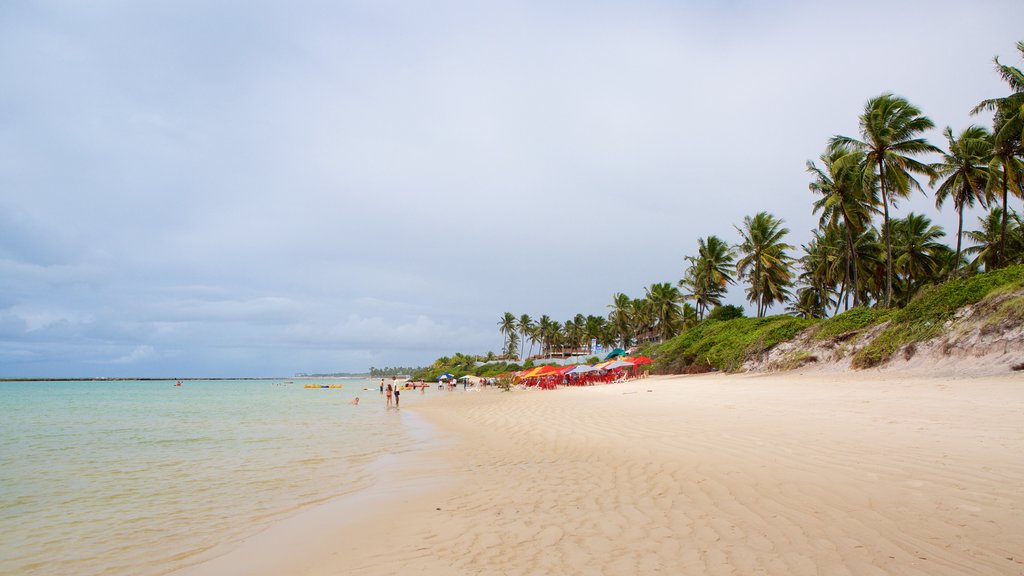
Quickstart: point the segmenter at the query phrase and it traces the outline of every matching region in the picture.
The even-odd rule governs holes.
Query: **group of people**
[[[392,376],[392,382],[387,384],[385,388],[385,380],[382,378],[380,382],[380,393],[386,396],[386,406],[390,407],[392,404],[392,396],[394,399],[394,404],[396,408],[399,407],[400,397],[400,387],[395,382],[395,378]]]

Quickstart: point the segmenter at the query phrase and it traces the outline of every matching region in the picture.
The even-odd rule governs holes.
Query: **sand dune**
[[[275,574],[642,574],[905,575],[1024,574],[1024,380],[1018,376],[965,379],[941,379],[874,372],[653,378],[625,384],[578,389],[458,394],[417,407],[416,411],[437,425],[451,443],[445,448],[428,452],[381,490],[379,500],[320,509],[321,523],[300,519],[279,531],[294,536],[315,526],[322,542],[282,550],[266,543],[241,554]],[[220,575],[238,568],[237,556],[221,558]]]

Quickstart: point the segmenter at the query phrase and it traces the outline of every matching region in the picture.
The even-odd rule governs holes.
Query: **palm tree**
[[[945,200],[951,198],[958,215],[958,224],[955,259],[952,274],[956,273],[959,267],[963,230],[963,212],[965,207],[973,207],[976,203],[986,206],[985,184],[988,177],[992,150],[991,135],[986,129],[980,126],[972,125],[962,131],[958,137],[954,137],[951,128],[947,127],[944,132],[950,150],[942,154],[942,160],[934,165],[935,175],[929,184],[934,187],[941,178],[941,183],[935,191],[936,207],[940,209]]]
[[[507,345],[505,350],[503,353],[506,358],[512,358],[516,356],[516,352],[519,345],[519,335],[517,331],[512,331],[508,336]]]
[[[599,342],[603,343],[601,339],[607,325],[607,321],[603,317],[592,315],[588,315],[586,319],[586,327],[585,331],[588,341],[588,353],[592,353],[593,349],[591,345],[594,342]]]
[[[933,224],[926,216],[909,213],[906,218],[893,220],[893,235],[895,247],[895,262],[896,270],[904,280],[904,304],[908,303],[920,286],[932,280],[936,280],[941,269],[940,253],[949,249],[937,240],[946,234],[941,227]]]
[[[630,336],[629,341],[639,341],[639,335],[651,332],[656,321],[652,303],[645,298],[631,299],[630,308]]]
[[[807,161],[806,170],[815,176],[815,180],[809,184],[809,189],[823,196],[814,203],[814,212],[822,211],[819,225],[824,228],[829,226],[844,232],[845,253],[842,286],[858,287],[856,252],[854,248],[855,237],[869,225],[878,200],[876,190],[876,179],[864,153],[845,144],[834,143],[820,157],[823,167],[819,168],[811,161]],[[854,307],[860,305],[858,290],[853,289]]]
[[[993,184],[997,179],[1001,182],[1002,205],[999,248],[997,252],[997,265],[1006,265],[1007,222],[1010,211],[1007,204],[1008,192],[1013,189],[1020,196],[1022,167],[1019,157],[1023,154],[1021,143],[1024,138],[1024,72],[1015,67],[1001,64],[997,55],[994,59],[996,71],[1009,86],[1012,91],[1010,95],[1000,98],[986,99],[972,109],[972,114],[988,111],[994,112],[994,138],[991,170]],[[1017,49],[1024,58],[1024,42],[1018,42]]]
[[[989,190],[992,194],[997,190],[1001,190],[1002,204],[1000,230],[1000,238],[997,253],[997,266],[1005,265],[1006,261],[1007,232],[1008,220],[1011,211],[1008,206],[1008,193],[1012,190],[1016,195],[1021,195],[1021,181],[1024,174],[1024,165],[1018,157],[1020,153],[1020,146],[1018,141],[996,138],[993,145],[992,156],[989,166]]]
[[[510,335],[516,331],[516,319],[513,313],[509,312],[505,312],[501,319],[498,322],[499,330],[503,335],[503,347],[502,345],[503,354],[508,350],[508,339]]]
[[[679,284],[690,291],[684,296],[696,302],[698,315],[701,320],[711,305],[721,305],[721,298],[728,284],[735,283],[730,273],[734,265],[735,253],[729,244],[716,236],[712,235],[705,238],[698,238],[698,255],[684,258],[691,263]]]
[[[661,341],[668,340],[676,334],[681,327],[683,318],[681,309],[682,295],[678,288],[667,282],[653,284],[646,289],[646,299],[650,302],[656,321],[656,326]]]
[[[609,314],[609,321],[619,342],[623,348],[628,346],[631,334],[633,305],[632,307],[632,299],[622,293],[617,293],[613,295],[613,302],[609,306],[612,310]]]
[[[838,264],[845,264],[844,251],[838,248],[839,242],[837,237],[841,231],[838,227],[830,227],[823,230],[812,230],[812,241],[802,247],[805,253],[800,262],[803,271],[800,275],[800,281],[806,285],[797,291],[797,300],[805,299],[805,304],[811,301],[809,297],[802,295],[802,291],[811,291],[815,293],[813,300],[821,307],[821,317],[827,316],[827,308],[833,304],[832,294],[836,292],[837,278],[842,276],[842,287],[838,292],[836,313],[847,290],[846,280],[849,273],[837,274]],[[851,266],[843,265],[843,269],[848,271]],[[849,290],[855,294],[855,289]]]
[[[538,341],[540,345],[540,352],[542,356],[549,352],[548,346],[549,342],[549,337],[553,323],[550,317],[546,315],[542,315],[538,321],[536,327]]]
[[[787,307],[787,312],[799,317],[807,319],[814,318],[824,318],[828,304],[821,299],[821,293],[812,286],[804,286],[797,290],[796,297],[792,304]]]
[[[755,303],[758,317],[763,317],[768,307],[775,301],[783,301],[789,296],[788,287],[792,282],[791,258],[786,254],[785,250],[794,248],[781,240],[790,231],[782,226],[783,222],[766,212],[760,212],[753,217],[745,216],[743,228],[736,227],[743,240],[738,247],[741,257],[736,266],[737,275],[746,278],[750,284],[747,292],[749,301]]]
[[[921,154],[940,151],[918,135],[934,127],[932,121],[904,98],[885,93],[868,101],[860,118],[860,133],[863,140],[837,135],[831,141],[837,145],[847,145],[866,153],[868,162],[876,166],[881,195],[883,214],[882,236],[885,244],[886,268],[884,306],[889,307],[891,303],[893,265],[891,242],[889,231],[889,205],[898,198],[905,197],[913,190],[921,190],[920,184],[913,178],[913,174],[932,175],[931,167],[912,158]]]
[[[533,321],[528,314],[522,314],[519,318],[517,325],[521,338],[520,351],[519,356],[522,360],[526,340],[529,336],[531,330],[533,326]]]
[[[1003,231],[1003,222],[1007,222],[1006,235],[1011,242],[1009,244],[1011,248],[1020,244],[1021,233],[1020,217],[1012,211],[1009,217],[1004,218],[1002,208],[993,205],[989,213],[979,219],[980,229],[964,233],[975,245],[964,249],[964,253],[975,256],[972,262],[972,266],[981,266],[987,272],[998,268],[1000,264],[999,252],[1002,245]]]
[[[997,140],[1024,140],[1024,72],[1015,67],[1001,64],[997,55],[994,59],[995,69],[1002,79],[1007,83],[1013,92],[1009,95],[1001,98],[985,99],[971,110],[972,115],[985,111],[996,112],[996,128],[995,135]],[[1020,41],[1016,46],[1022,58],[1024,58],[1024,41]]]

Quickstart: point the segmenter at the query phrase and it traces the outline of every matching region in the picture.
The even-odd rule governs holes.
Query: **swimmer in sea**
[[[359,397],[355,397],[350,403],[351,405],[358,406],[359,404]]]

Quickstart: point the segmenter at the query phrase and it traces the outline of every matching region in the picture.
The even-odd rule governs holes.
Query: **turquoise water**
[[[163,574],[193,562],[196,555],[220,543],[235,541],[305,506],[368,487],[373,481],[370,464],[382,455],[408,450],[416,441],[401,410],[387,409],[373,382],[346,379],[319,382],[344,385],[342,389],[304,389],[305,381],[185,381],[180,388],[167,381],[0,382],[0,574],[45,574],[112,575]],[[425,397],[417,390],[402,394],[402,405],[411,405]],[[348,403],[356,396],[362,397],[359,407]]]

